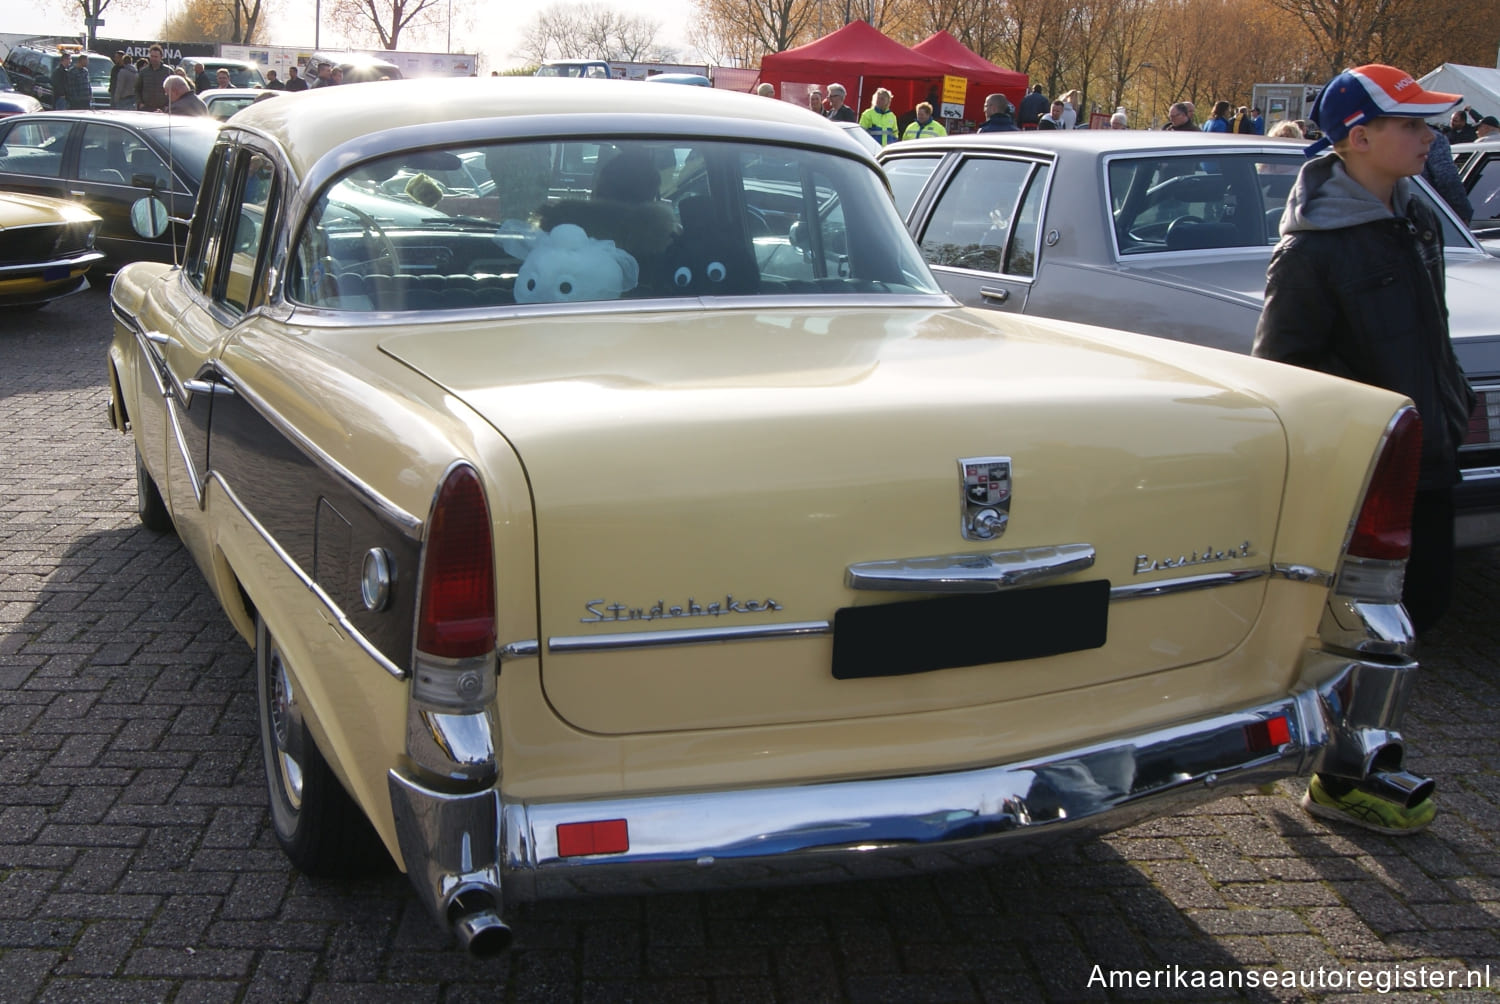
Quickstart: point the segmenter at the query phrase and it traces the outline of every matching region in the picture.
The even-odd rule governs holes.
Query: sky
[[[523,62],[511,54],[519,45],[527,17],[515,15],[513,5],[479,0],[461,0],[460,9],[454,11],[453,51],[483,52],[482,70],[505,69]],[[74,0],[53,0],[46,4],[9,2],[0,26],[5,33],[78,34],[82,31],[80,10]],[[608,6],[656,21],[662,26],[657,38],[686,54],[691,52],[685,33],[692,14],[689,0],[610,0]],[[156,38],[167,10],[175,10],[178,0],[155,0],[128,10],[114,2],[104,13],[105,26],[98,31],[102,37],[142,39]],[[269,44],[311,47],[314,42],[314,2],[288,0],[270,23]],[[443,28],[408,46],[404,35],[402,47],[420,51],[441,51],[447,43],[447,30]],[[325,47],[356,47],[333,31],[325,22],[317,40]],[[472,26],[465,23],[466,16],[474,18]]]

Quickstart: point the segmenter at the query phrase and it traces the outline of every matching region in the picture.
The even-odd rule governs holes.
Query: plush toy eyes
[[[723,263],[716,261],[712,261],[706,267],[705,274],[708,280],[715,283],[723,281],[727,274],[727,270]]]
[[[535,278],[529,278],[526,283],[526,289],[530,292],[535,292],[537,285]]]
[[[692,280],[692,271],[688,267],[684,266],[678,268],[673,275],[673,281],[676,286],[685,288],[691,284]]]
[[[573,288],[571,282],[564,281],[559,284],[559,292],[565,296],[570,294]]]

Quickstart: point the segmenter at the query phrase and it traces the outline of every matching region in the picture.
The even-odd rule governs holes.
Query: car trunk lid
[[[542,673],[556,713],[580,728],[605,734],[732,727],[884,715],[996,702],[1130,678],[1219,657],[1243,640],[1261,608],[1264,580],[1128,600],[1122,595],[1201,573],[1265,570],[1274,541],[1286,447],[1279,420],[1260,400],[1169,365],[1090,341],[1087,329],[1021,320],[1001,333],[968,311],[808,309],[609,315],[448,327],[390,337],[382,347],[462,399],[509,438],[525,466],[536,511]],[[1091,545],[1094,566],[1057,577],[1040,589],[1107,583],[997,611],[963,609],[974,597],[850,588],[850,565],[1008,552],[1044,553],[1061,545]],[[960,458],[1008,458],[1010,523],[990,542],[962,538]],[[953,667],[917,673],[923,643],[883,654],[880,634],[899,618],[942,650],[947,629],[993,618],[1000,637],[1026,640],[1018,649],[988,639]],[[840,645],[873,675],[835,678],[835,623]],[[1037,637],[1047,646],[1077,650],[1027,657]]]

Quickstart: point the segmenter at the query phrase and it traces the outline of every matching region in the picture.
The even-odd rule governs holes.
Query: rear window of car
[[[1278,227],[1281,213],[1302,161],[1300,152],[1290,150],[1286,156],[1251,153],[1214,156],[1188,155],[1113,159],[1108,168],[1109,197],[1120,255],[1273,246],[1279,238]]]
[[[907,236],[878,175],[866,165],[829,152],[748,142],[600,140],[505,143],[412,151],[358,164],[323,190],[298,234],[288,276],[288,294],[294,301],[332,309],[394,311],[446,309],[498,304],[591,301],[661,297],[937,294],[939,289]]]
[[[146,130],[160,147],[168,150],[175,167],[189,178],[195,188],[201,185],[209,154],[217,138],[217,120],[210,124],[199,120],[185,126],[180,121],[181,117],[175,117],[176,121],[169,117],[167,125]]]

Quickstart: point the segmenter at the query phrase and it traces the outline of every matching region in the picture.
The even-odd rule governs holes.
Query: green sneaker
[[[1429,826],[1436,814],[1435,800],[1430,797],[1407,809],[1398,803],[1367,792],[1355,787],[1342,796],[1336,797],[1324,788],[1318,776],[1314,774],[1310,780],[1307,793],[1301,798],[1301,805],[1311,815],[1323,819],[1352,824],[1379,833],[1391,835],[1405,835],[1418,832]]]

